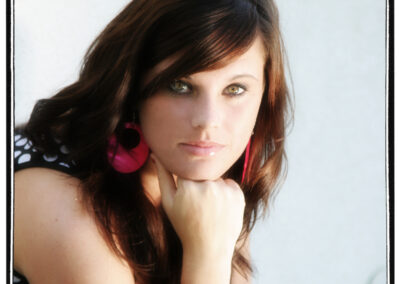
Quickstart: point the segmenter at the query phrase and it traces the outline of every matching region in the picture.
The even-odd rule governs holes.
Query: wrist
[[[232,254],[226,254],[214,255],[210,253],[201,253],[195,252],[183,251],[183,258],[182,268],[181,283],[184,284],[195,284],[199,283],[219,284],[224,283],[228,284],[230,282],[231,270]]]
[[[202,260],[209,260],[207,259],[215,260],[219,260],[223,261],[232,259],[236,244],[234,245],[227,245],[227,242],[223,245],[210,242],[206,245],[202,244],[204,245],[198,243],[193,245],[187,245],[183,244],[183,254],[187,256],[187,257],[191,259]]]

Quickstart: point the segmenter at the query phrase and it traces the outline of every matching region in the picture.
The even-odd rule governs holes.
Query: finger
[[[164,209],[169,208],[172,206],[173,198],[175,194],[176,190],[176,185],[173,177],[171,173],[167,170],[165,168],[161,163],[156,157],[154,154],[151,154],[151,157],[155,164],[156,165],[159,183],[159,185],[161,193],[162,202],[164,206]]]

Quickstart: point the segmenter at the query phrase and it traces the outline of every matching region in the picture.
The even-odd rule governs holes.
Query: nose
[[[206,129],[211,128],[217,128],[221,125],[221,121],[223,112],[223,106],[220,101],[218,97],[206,94],[203,94],[198,96],[193,108],[191,121],[194,128]]]

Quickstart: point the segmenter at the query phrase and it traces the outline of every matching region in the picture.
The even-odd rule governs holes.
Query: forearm
[[[183,258],[181,278],[181,284],[201,284],[205,283],[212,284],[229,284],[231,276],[231,267],[232,255],[228,254],[224,255],[219,255],[215,257],[207,256],[202,256],[200,257],[190,253],[184,253]]]

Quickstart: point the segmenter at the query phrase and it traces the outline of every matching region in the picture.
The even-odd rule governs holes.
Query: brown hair
[[[70,157],[78,166],[75,175],[82,180],[82,192],[88,206],[94,212],[99,228],[114,251],[128,262],[138,283],[179,283],[182,261],[182,248],[179,240],[163,210],[154,206],[144,193],[138,173],[122,174],[112,170],[106,159],[107,138],[114,132],[119,137],[123,123],[132,119],[132,115],[140,107],[140,103],[162,86],[174,79],[207,69],[216,68],[231,58],[240,54],[249,48],[257,35],[261,35],[266,49],[265,76],[266,85],[254,132],[246,180],[241,185],[246,202],[242,233],[239,239],[247,238],[259,216],[265,215],[272,194],[283,172],[285,131],[288,111],[288,93],[284,74],[283,49],[279,28],[278,12],[272,0],[134,0],[127,5],[94,41],[87,52],[78,80],[51,98],[38,101],[25,130],[36,147],[47,153],[55,152],[56,145],[53,141],[56,137],[70,148]],[[142,88],[140,84],[146,73],[160,62],[178,54],[178,59]],[[253,270],[251,265],[240,253],[238,247],[234,254],[232,265],[244,276]],[[240,183],[244,159],[243,155],[224,175]]]

